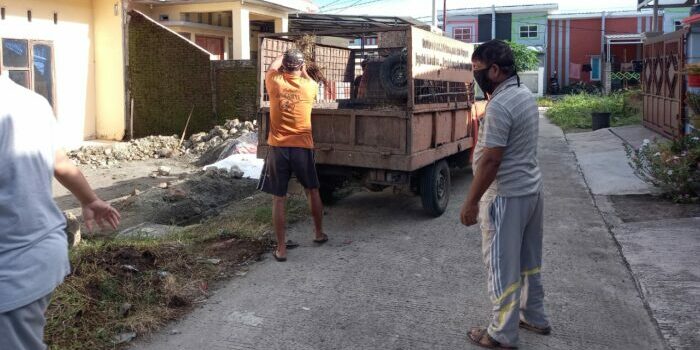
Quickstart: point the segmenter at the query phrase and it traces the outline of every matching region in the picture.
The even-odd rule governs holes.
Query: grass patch
[[[537,98],[537,103],[538,107],[550,107],[554,106],[555,102],[550,98],[546,96],[542,96]]]
[[[195,304],[206,300],[212,282],[231,276],[242,264],[256,260],[271,246],[271,200],[269,196],[260,194],[224,209],[220,215],[197,225],[177,230],[163,238],[142,238],[89,240],[72,250],[70,256],[73,272],[55,291],[47,312],[46,340],[51,349],[112,349],[119,346],[115,341],[115,335],[134,332],[139,336],[147,334],[184,314]],[[305,198],[290,197],[287,203],[287,220],[291,223],[299,220],[307,214]]]
[[[548,109],[546,115],[553,123],[560,127],[565,131],[569,131],[577,129],[591,129],[592,125],[591,112],[611,112],[611,126],[620,126],[641,123],[641,105],[638,101],[642,98],[638,91],[629,91],[622,93],[617,93],[606,96],[585,93],[565,96],[563,99],[553,102],[551,108]]]

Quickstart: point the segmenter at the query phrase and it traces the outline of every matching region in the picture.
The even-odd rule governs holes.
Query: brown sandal
[[[512,347],[504,345],[500,343],[491,337],[488,333],[486,328],[480,327],[474,327],[469,331],[467,335],[469,340],[476,345],[484,348],[493,349],[517,349],[517,347]]]
[[[323,233],[321,238],[319,239],[314,239],[313,242],[319,245],[321,245],[325,243],[329,240],[329,238],[327,234]]]
[[[526,330],[542,335],[549,335],[551,332],[551,328],[550,326],[543,328],[537,327],[521,320],[519,323],[519,327]]]

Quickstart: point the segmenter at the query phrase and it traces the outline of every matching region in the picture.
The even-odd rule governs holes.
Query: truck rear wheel
[[[322,184],[320,188],[319,189],[319,193],[323,204],[326,205],[330,205],[335,204],[336,200],[335,195],[335,187],[329,186]]]
[[[426,212],[432,216],[437,217],[443,214],[447,207],[449,201],[450,191],[450,170],[446,160],[442,160],[432,165],[426,167],[421,175],[420,186],[420,191],[423,207]]]

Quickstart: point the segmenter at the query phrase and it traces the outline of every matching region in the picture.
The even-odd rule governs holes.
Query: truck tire
[[[330,205],[334,204],[338,201],[337,200],[334,194],[336,189],[335,187],[322,184],[320,185],[319,192],[322,203],[325,205]]]
[[[408,94],[408,73],[406,60],[403,54],[397,53],[386,58],[382,63],[380,69],[380,82],[387,96],[391,98],[406,98]]]
[[[446,209],[449,202],[450,190],[450,170],[448,164],[444,159],[434,164],[425,168],[421,175],[420,184],[420,193],[424,210],[430,215],[434,217],[438,217],[442,215]]]

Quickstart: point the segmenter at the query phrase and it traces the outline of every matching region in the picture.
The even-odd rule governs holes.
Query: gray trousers
[[[45,350],[47,347],[43,340],[45,323],[46,325],[45,313],[49,303],[51,295],[50,294],[29,304],[11,311],[0,313],[0,348],[4,349],[21,350]]]
[[[493,313],[488,332],[491,337],[505,345],[517,346],[519,321],[522,320],[536,327],[549,327],[549,322],[544,310],[544,294],[540,272],[542,261],[543,221],[543,193],[520,197],[500,197],[490,190],[481,198],[479,218],[482,235],[482,252],[488,275],[488,288],[493,307]]]

